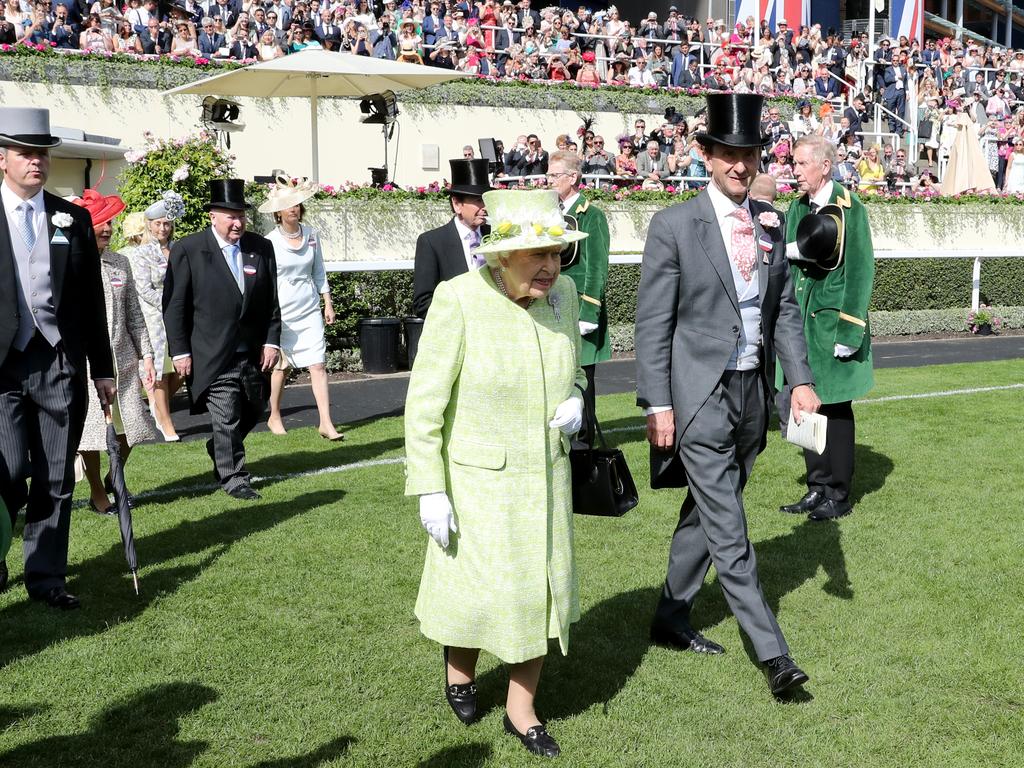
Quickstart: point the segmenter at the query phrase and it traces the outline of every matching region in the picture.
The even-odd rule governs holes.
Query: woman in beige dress
[[[115,366],[116,398],[111,407],[111,415],[118,437],[122,462],[127,463],[133,445],[154,437],[140,392],[140,381],[147,391],[152,390],[155,374],[152,351],[134,283],[131,266],[126,256],[110,250],[109,243],[113,232],[111,221],[126,207],[117,195],[104,196],[93,190],[85,190],[82,198],[74,201],[90,212],[100,258],[108,328]],[[85,474],[90,486],[90,508],[99,514],[116,515],[116,509],[109,501],[110,478],[100,479],[100,452],[106,450],[106,423],[102,407],[96,398],[90,398],[79,450],[85,464]]]

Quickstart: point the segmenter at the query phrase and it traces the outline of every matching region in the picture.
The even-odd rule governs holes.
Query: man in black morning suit
[[[47,109],[0,107],[0,167],[5,177],[0,189],[4,211],[0,219],[0,493],[13,519],[22,506],[27,506],[23,540],[26,589],[30,597],[64,610],[80,607],[78,599],[65,590],[72,496],[74,487],[74,459],[83,430],[89,394],[86,361],[95,385],[95,393],[106,407],[114,395],[113,366],[107,329],[100,263],[89,213],[43,190],[49,173],[49,150],[61,142],[51,135]],[[7,586],[7,564],[0,561],[0,590]]]
[[[414,267],[413,307],[417,316],[424,318],[430,306],[437,284],[484,264],[484,258],[471,255],[471,251],[490,231],[484,223],[486,215],[482,194],[490,190],[488,161],[484,159],[450,159],[452,182],[448,190],[453,217],[447,224],[423,233],[417,238]]]
[[[174,243],[164,284],[163,309],[169,349],[176,371],[187,378],[194,413],[210,411],[213,435],[206,447],[214,463],[214,476],[229,495],[242,500],[260,499],[245,468],[244,438],[261,418],[270,392],[266,373],[274,367],[279,353],[281,323],[277,292],[276,263],[272,243],[257,234],[245,232],[244,182],[235,178],[210,182],[211,202],[205,207],[210,213],[211,227]]]

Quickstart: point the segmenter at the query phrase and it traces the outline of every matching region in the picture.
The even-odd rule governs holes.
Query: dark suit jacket
[[[438,283],[455,277],[468,271],[463,245],[453,218],[447,224],[423,233],[418,237],[415,251],[413,295],[413,309],[418,317],[425,318]],[[488,234],[490,230],[484,225],[481,229],[481,236]]]
[[[194,411],[203,411],[205,394],[211,382],[232,363],[237,347],[245,344],[250,362],[258,365],[264,345],[280,345],[281,322],[277,293],[276,263],[272,244],[260,235],[245,232],[240,241],[243,265],[245,293],[240,295],[233,275],[224,258],[211,229],[207,229],[173,243],[164,285],[163,308],[169,356],[192,354],[192,370],[189,385]]]
[[[139,34],[139,42],[145,54],[153,54],[168,53],[172,44],[173,36],[169,30],[163,30],[158,32],[156,40],[152,38],[148,29]]]
[[[207,57],[214,56],[220,48],[226,47],[226,38],[224,34],[215,33],[211,36],[205,32],[201,32],[198,37],[198,44],[200,52]]]
[[[239,60],[253,59],[257,57],[258,52],[256,47],[240,40],[236,40],[229,48],[229,58]]]
[[[709,195],[706,190],[693,199],[656,213],[650,223],[644,254],[637,303],[636,334],[637,404],[642,407],[669,405],[674,409],[676,440],[680,439],[723,375],[740,336],[741,320],[729,258]],[[767,237],[773,246],[768,253],[758,248],[757,257],[763,343],[761,373],[767,399],[774,381],[776,356],[793,386],[814,382],[808,363],[801,315],[794,293],[786,254],[784,217],[765,202],[751,201],[756,239]],[[651,451],[651,475],[653,487],[678,486],[686,482],[676,452]],[[780,227],[763,228],[757,218],[761,212],[775,212],[780,220]],[[761,449],[768,429],[766,420]]]
[[[698,88],[702,86],[702,81],[699,68],[693,70],[686,68],[681,74],[679,80],[679,86],[685,88]]]
[[[53,298],[62,348],[75,373],[85,378],[87,359],[93,378],[115,378],[108,333],[100,262],[90,217],[84,209],[44,191],[50,254],[50,264]],[[0,212],[0,365],[7,358],[20,323],[17,294],[20,288],[16,275],[11,237],[6,216]],[[52,216],[59,212],[70,214],[74,220],[72,226],[61,230],[69,242],[65,245],[51,243],[57,228],[52,221]]]

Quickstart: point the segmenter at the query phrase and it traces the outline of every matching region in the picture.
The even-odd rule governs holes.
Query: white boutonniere
[[[561,300],[561,295],[557,293],[549,293],[548,298],[548,304],[552,307],[555,318],[558,322],[561,320],[560,308]]]
[[[758,220],[762,227],[767,228],[778,228],[781,222],[777,213],[773,212],[763,212],[758,215]]]
[[[57,228],[63,228],[70,227],[73,223],[73,217],[69,214],[65,212],[57,212],[51,218],[52,224]]]

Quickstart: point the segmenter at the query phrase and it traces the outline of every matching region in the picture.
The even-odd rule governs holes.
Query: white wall
[[[404,105],[399,98],[399,127],[390,148],[395,182],[407,187],[422,185],[449,177],[448,159],[462,157],[462,147],[483,137],[503,139],[508,147],[520,133],[538,133],[546,149],[553,150],[555,137],[561,133],[574,133],[582,120],[572,111],[500,109],[456,106]],[[25,83],[0,82],[0,103],[11,106],[43,106],[51,109],[51,123],[119,138],[127,149],[143,145],[143,132],[148,130],[158,137],[178,137],[198,130],[201,96],[160,97],[153,91]],[[246,130],[231,135],[231,152],[236,155],[236,170],[243,178],[269,174],[273,168],[281,168],[295,176],[311,175],[310,117],[307,99],[239,99]],[[370,183],[369,167],[383,165],[384,152],[380,126],[362,125],[357,100],[322,99],[319,114],[320,181],[328,185],[345,182]],[[615,135],[632,131],[633,116],[599,112],[595,130],[605,136],[608,148],[613,148]],[[81,175],[78,167],[64,171],[54,168],[53,191],[81,191]],[[423,145],[437,145],[442,166],[435,170],[422,168]],[[111,191],[121,163],[106,163],[104,191]],[[100,177],[102,161],[94,162],[93,179]],[[645,115],[649,129],[661,116]]]

